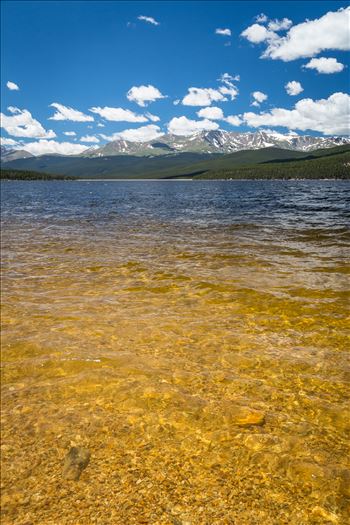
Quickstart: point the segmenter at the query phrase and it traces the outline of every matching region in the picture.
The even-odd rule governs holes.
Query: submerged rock
[[[89,450],[82,447],[72,447],[68,453],[65,458],[63,470],[63,478],[70,480],[79,480],[80,476],[82,472],[87,466],[89,462],[91,454]]]
[[[264,425],[265,421],[265,415],[263,412],[246,407],[240,406],[232,406],[226,409],[224,417],[227,423],[243,427],[256,426],[260,426]]]
[[[342,470],[340,474],[340,494],[346,497],[350,498],[350,470]]]

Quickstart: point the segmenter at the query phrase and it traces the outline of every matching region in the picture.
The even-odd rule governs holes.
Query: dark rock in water
[[[340,475],[340,493],[344,496],[350,498],[350,470],[343,470]]]
[[[72,447],[66,456],[63,469],[63,478],[70,480],[78,480],[82,472],[87,466],[89,462],[91,454],[89,450],[81,447]]]

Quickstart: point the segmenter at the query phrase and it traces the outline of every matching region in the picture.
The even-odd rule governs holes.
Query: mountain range
[[[50,154],[34,156],[24,150],[12,150],[1,147],[1,164],[3,169],[32,171],[54,175],[83,178],[154,178],[195,177],[205,173],[219,173],[241,166],[254,165],[269,162],[299,161],[332,154],[339,153],[348,155],[350,147],[350,139],[342,137],[316,137],[262,132],[250,133],[234,133],[223,131],[199,132],[188,137],[180,137],[173,135],[164,135],[160,139],[144,143],[119,140],[111,142],[99,148],[89,148],[80,155],[66,155]]]
[[[218,130],[216,131],[201,131],[185,137],[171,134],[166,134],[158,139],[147,142],[133,142],[120,139],[112,141],[100,147],[87,148],[79,157],[96,158],[127,155],[143,157],[149,157],[180,154],[185,153],[214,154],[228,154],[243,150],[256,150],[264,148],[273,147],[295,151],[309,152],[318,149],[327,148],[346,144],[350,144],[350,139],[343,137],[317,137],[305,135],[297,135],[293,133],[284,134],[280,133],[263,131],[242,133]],[[30,158],[34,156],[23,149],[10,149],[1,145],[1,162],[5,163],[20,159]]]
[[[307,152],[322,148],[326,148],[350,143],[350,139],[342,137],[315,137],[306,135],[286,134],[264,131],[241,133],[218,130],[197,132],[190,136],[185,137],[168,134],[164,135],[158,139],[147,142],[132,142],[120,139],[108,143],[102,147],[89,149],[81,155],[91,157],[101,157],[115,155],[154,156],[183,153],[226,154],[244,150],[253,150],[270,147],[276,147],[284,149]]]

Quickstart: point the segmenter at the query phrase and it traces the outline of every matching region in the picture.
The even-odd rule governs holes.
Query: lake
[[[96,524],[221,525],[346,523],[350,492],[349,445],[349,368],[348,359],[349,219],[350,183],[345,181],[66,181],[38,182],[2,181],[2,462],[3,524],[82,525]],[[62,479],[63,460],[72,445],[89,448],[92,459],[77,482]]]

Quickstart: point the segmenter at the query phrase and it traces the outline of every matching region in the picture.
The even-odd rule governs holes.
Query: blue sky
[[[102,144],[119,136],[131,140],[147,140],[168,131],[184,135],[203,129],[225,129],[231,131],[252,131],[265,128],[285,132],[292,131],[301,134],[346,134],[345,114],[349,112],[349,74],[348,63],[349,33],[347,3],[334,1],[329,2],[183,1],[141,1],[6,1],[1,2],[2,18],[2,71],[1,94],[4,144],[27,148],[35,154],[49,151],[77,153],[85,147]],[[189,98],[189,88],[198,88]],[[63,147],[57,143],[72,144]]]

